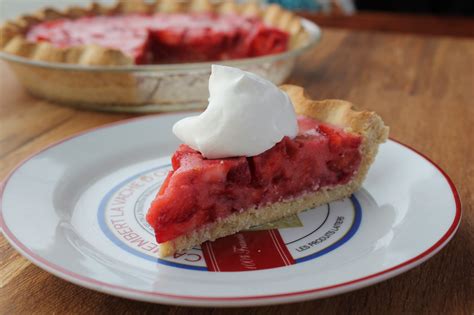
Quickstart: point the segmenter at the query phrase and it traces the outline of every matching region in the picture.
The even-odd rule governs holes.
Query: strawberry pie
[[[269,150],[252,157],[234,157],[222,159],[205,159],[202,154],[186,145],[181,145],[172,157],[172,170],[168,175],[153,205],[148,218],[157,232],[156,236],[159,243],[166,242],[193,231],[197,228],[226,218],[234,213],[238,213],[246,209],[257,208],[297,197],[305,193],[316,191],[323,187],[346,184],[358,170],[361,160],[360,148],[363,138],[359,135],[345,132],[338,127],[301,115],[298,119],[299,133],[294,139],[284,138]]]
[[[263,8],[254,3],[238,4],[231,1],[216,3],[205,0],[190,0],[186,1],[164,0],[158,1],[128,0],[118,2],[111,6],[94,3],[86,8],[70,7],[63,11],[46,8],[34,14],[20,17],[15,21],[9,21],[0,27],[0,50],[13,54],[36,60],[93,65],[133,65],[214,61],[256,57],[280,53],[303,45],[308,37],[298,16],[275,5]]]
[[[232,68],[214,66],[210,81],[210,102],[207,110],[199,116],[191,117],[177,123],[172,131],[187,144],[180,145],[172,157],[172,168],[151,206],[147,216],[148,222],[155,230],[161,256],[166,256],[202,243],[237,232],[252,226],[273,221],[328,202],[348,196],[359,188],[377,151],[378,145],[386,139],[388,130],[379,116],[372,112],[354,110],[350,103],[338,100],[313,101],[306,97],[302,88],[289,85],[278,88],[257,76]]]
[[[91,44],[118,50],[132,59],[135,64],[194,62],[254,57],[283,52],[288,48],[288,33],[266,25],[259,19],[241,16],[236,14],[222,14],[204,13],[182,14],[178,13],[170,14],[157,13],[152,15],[140,14],[135,14],[104,16],[88,16],[75,19],[60,19],[44,22],[33,26],[26,34],[27,40],[33,42],[47,42],[57,47],[64,48]]]

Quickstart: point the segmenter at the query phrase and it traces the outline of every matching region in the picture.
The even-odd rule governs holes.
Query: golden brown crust
[[[279,87],[288,94],[293,103],[295,110],[298,115],[303,115],[317,119],[343,128],[347,131],[357,133],[367,137],[374,133],[384,141],[388,134],[388,127],[385,126],[381,118],[374,112],[357,110],[353,104],[347,101],[335,99],[321,100],[320,101],[312,100],[305,94],[305,90],[301,87],[293,85],[283,85]]]
[[[8,53],[36,60],[65,63],[75,63],[85,65],[132,65],[134,61],[119,50],[108,48],[99,48],[95,45],[86,45],[78,47],[59,48],[47,43],[31,43],[26,41],[25,35],[29,28],[40,22],[63,18],[77,18],[85,16],[105,15],[125,13],[182,12],[207,12],[230,13],[259,17],[267,24],[286,31],[290,34],[290,49],[297,48],[305,43],[308,35],[302,26],[300,17],[291,12],[283,9],[277,5],[273,5],[263,8],[253,1],[242,4],[238,4],[233,0],[221,2],[217,4],[209,0],[190,0],[181,2],[173,0],[156,0],[152,1],[140,0],[117,0],[116,4],[109,6],[93,3],[87,7],[72,6],[63,11],[50,8],[45,8],[33,14],[19,17],[13,21],[9,21],[0,27],[0,49]],[[41,46],[39,52],[36,46]]]
[[[304,115],[320,121],[329,123],[340,127],[349,132],[359,134],[362,138],[362,143],[360,149],[362,157],[361,163],[357,172],[352,180],[346,184],[321,189],[315,192],[310,192],[298,197],[268,205],[264,207],[248,209],[185,235],[161,244],[159,254],[162,258],[178,251],[184,250],[209,240],[214,240],[220,237],[233,234],[254,225],[258,225],[274,221],[279,219],[350,195],[360,188],[377,153],[379,144],[385,142],[388,136],[389,130],[380,117],[376,113],[367,111],[357,111],[351,103],[343,100],[327,100],[317,101],[309,99],[305,94],[303,88],[291,85],[280,86],[290,97],[298,115]]]
[[[343,198],[350,195],[361,185],[355,180],[348,184],[328,189],[322,189],[316,192],[308,193],[297,198],[271,204],[264,207],[247,209],[239,213],[235,213],[228,217],[217,222],[170,241],[159,244],[159,257],[165,257],[180,251],[185,250],[209,240],[212,241],[218,238],[233,234],[251,227],[257,225],[273,222],[280,219],[329,202]]]

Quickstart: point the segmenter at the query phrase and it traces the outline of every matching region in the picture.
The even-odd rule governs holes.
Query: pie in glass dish
[[[170,111],[204,107],[208,95],[206,87],[212,61],[230,64],[258,74],[280,85],[290,74],[294,66],[296,57],[314,45],[319,40],[321,32],[317,25],[275,5],[261,6],[254,2],[240,3],[232,1],[190,0],[157,0],[153,1],[137,0],[123,0],[111,5],[93,3],[88,7],[71,6],[63,10],[58,10],[48,7],[6,22],[0,28],[0,57],[7,62],[23,85],[32,95],[66,105],[103,111],[136,112]]]
[[[147,221],[154,228],[157,241],[160,245],[159,256],[167,256],[205,242],[229,235],[253,226],[271,222],[332,201],[347,197],[360,188],[381,143],[387,139],[389,129],[375,112],[355,110],[351,103],[340,100],[327,100],[317,101],[309,99],[301,86],[285,85],[280,88],[288,94],[297,116],[298,133],[293,139],[286,137],[265,152],[251,157],[244,156],[219,159],[207,159],[199,152],[184,144],[179,147],[172,157],[172,168],[152,204],[147,215]]]
[[[94,3],[87,7],[70,7],[64,11],[46,8],[34,14],[20,17],[17,20],[5,23],[0,29],[0,49],[8,53],[35,60],[84,65],[124,65],[161,64],[226,60],[256,57],[280,53],[301,45],[307,35],[301,24],[300,17],[275,5],[261,7],[254,3],[237,4],[232,1],[213,2],[206,0],[180,1],[170,0],[156,1],[129,0],[117,2],[114,6],[106,6]]]

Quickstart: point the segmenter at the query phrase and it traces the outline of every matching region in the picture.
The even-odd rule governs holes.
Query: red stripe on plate
[[[290,265],[295,264],[295,262],[292,256],[284,242],[281,236],[281,235],[277,229],[269,231],[280,254],[283,260],[285,261],[286,265]]]
[[[279,230],[265,230],[261,231],[247,231],[225,237],[212,242],[206,242],[202,248],[207,266],[209,271],[219,272],[232,271],[246,271],[259,270],[280,267],[295,264],[294,260],[285,245],[278,231]]]

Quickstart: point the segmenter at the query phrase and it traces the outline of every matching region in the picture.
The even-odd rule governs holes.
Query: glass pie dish
[[[306,19],[301,19],[301,23],[308,35],[305,44],[282,53],[258,57],[215,62],[206,62],[150,65],[104,66],[87,66],[74,64],[56,63],[33,60],[0,51],[0,57],[7,62],[25,88],[33,95],[66,105],[103,111],[134,112],[148,112],[169,111],[204,108],[207,104],[208,92],[208,80],[212,64],[217,63],[236,67],[259,74],[276,84],[284,82],[290,74],[293,68],[297,57],[317,43],[321,36],[321,30],[317,25]]]

